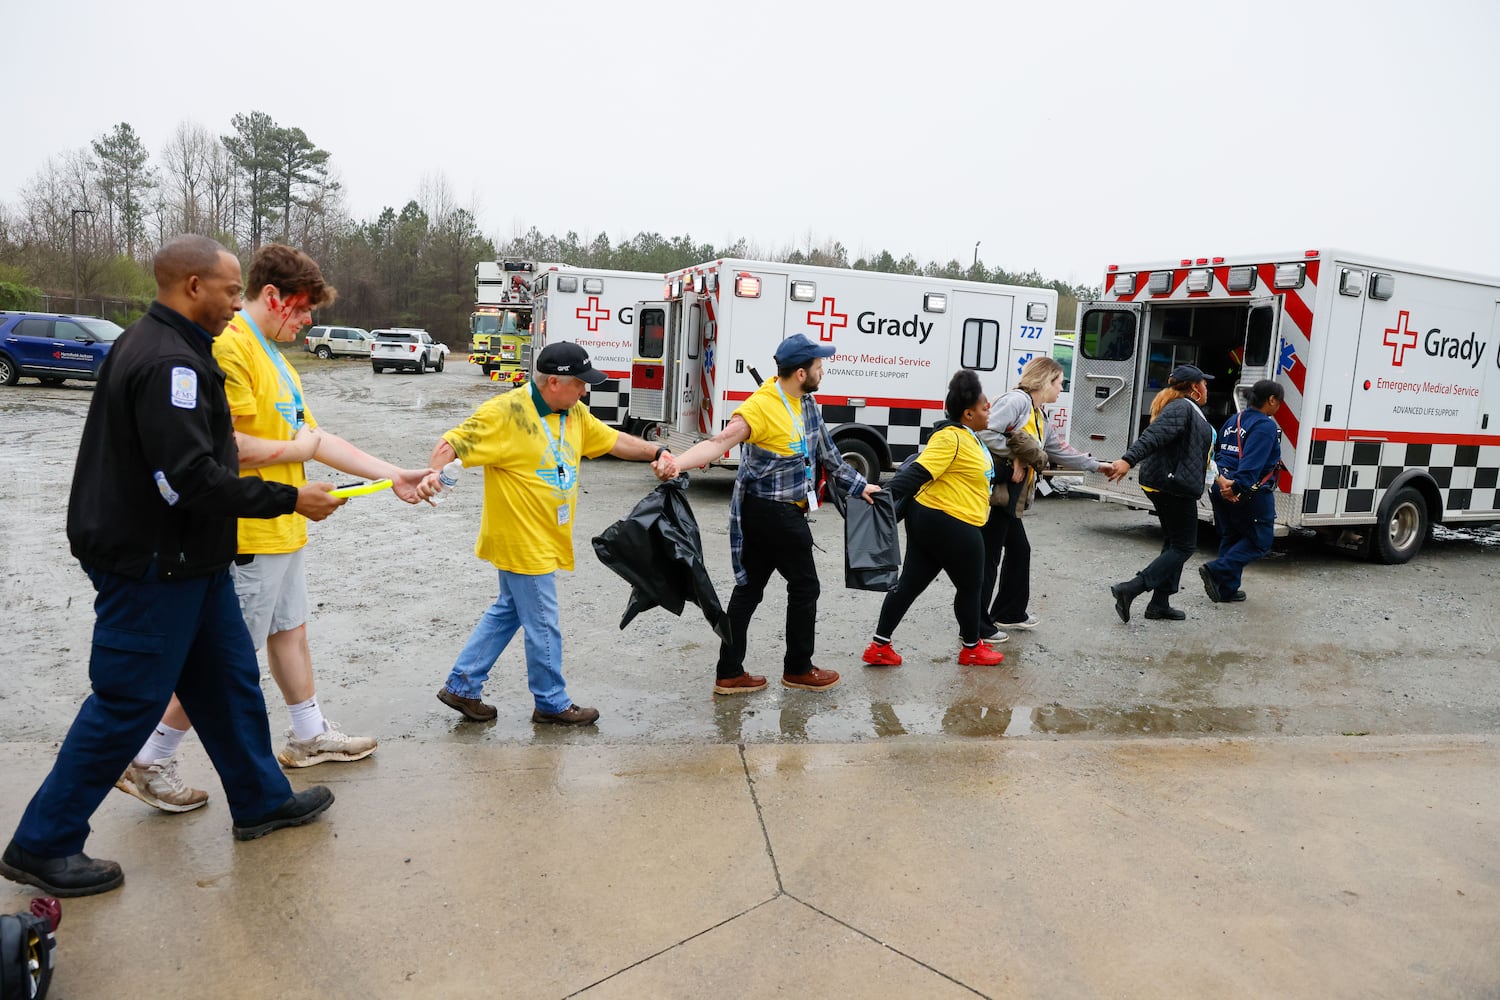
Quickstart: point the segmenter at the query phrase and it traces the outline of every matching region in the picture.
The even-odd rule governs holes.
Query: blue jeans
[[[462,649],[444,686],[461,697],[480,698],[484,681],[518,629],[524,631],[528,684],[538,709],[547,713],[560,713],[572,705],[562,674],[562,640],[554,574],[526,575],[500,570],[498,598],[483,614]]]
[[[96,590],[96,617],[89,671],[93,691],[80,708],[50,772],[28,806],[13,837],[18,846],[44,857],[64,857],[80,852],[89,833],[89,819],[151,733],[175,689],[221,779],[234,822],[248,823],[279,807],[293,794],[274,757],[256,657],[227,569],[211,575],[175,581],[138,580],[100,571],[88,571]]]
[[[1274,542],[1275,512],[1275,499],[1272,491],[1257,491],[1237,502],[1225,501],[1215,490],[1212,499],[1220,540],[1218,557],[1205,564],[1225,598],[1240,589],[1243,567],[1269,553]]]

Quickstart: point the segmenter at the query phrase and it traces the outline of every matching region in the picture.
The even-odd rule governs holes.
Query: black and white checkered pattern
[[[916,454],[931,435],[934,425],[945,416],[942,410],[883,406],[855,406],[822,404],[822,412],[825,423],[835,432],[841,425],[858,424],[871,428],[887,442],[892,464],[897,466],[908,457]]]
[[[1423,469],[1429,474],[1442,499],[1442,512],[1432,511],[1432,521],[1488,520],[1500,513],[1500,446],[1371,442],[1340,442],[1314,441],[1310,449],[1307,485],[1302,494],[1302,522],[1310,524],[1332,520],[1339,512],[1348,515],[1374,515],[1390,485],[1407,469]],[[1338,511],[1339,490],[1348,490],[1343,512]]]
[[[623,428],[627,415],[629,391],[622,379],[610,378],[597,387],[591,387],[585,401],[593,416],[612,427]]]

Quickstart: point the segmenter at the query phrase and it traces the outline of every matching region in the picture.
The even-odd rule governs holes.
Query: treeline
[[[11,201],[0,202],[0,309],[71,310],[76,281],[82,309],[128,323],[143,311],[155,290],[148,262],[162,242],[181,232],[198,232],[217,238],[247,262],[254,249],[267,241],[285,242],[312,254],[341,295],[317,320],[370,328],[395,325],[424,327],[455,348],[467,345],[475,262],[505,256],[659,274],[719,257],[738,257],[1051,287],[1063,298],[1059,328],[1071,324],[1071,302],[1093,290],[976,263],[919,263],[910,253],[898,258],[888,251],[853,260],[837,241],[778,247],[763,247],[742,239],[724,247],[646,232],[613,243],[608,236],[544,235],[535,228],[500,242],[483,236],[473,210],[459,205],[444,178],[429,178],[399,211],[389,206],[372,219],[358,220],[349,212],[328,151],[322,149],[299,127],[280,125],[262,111],[233,115],[227,132],[217,134],[196,123],[182,123],[154,158],[129,123],[119,123],[81,148],[53,156]]]

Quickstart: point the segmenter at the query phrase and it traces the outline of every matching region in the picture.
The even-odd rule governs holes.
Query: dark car
[[[44,385],[55,385],[67,379],[92,381],[97,379],[99,370],[114,341],[123,331],[120,326],[108,320],[92,317],[26,312],[0,312],[0,386],[14,385],[21,376],[37,377]]]

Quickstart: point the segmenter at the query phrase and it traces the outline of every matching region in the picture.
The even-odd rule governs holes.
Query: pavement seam
[[[882,948],[886,949],[946,980],[987,1000],[993,1000],[989,996],[949,974],[894,946],[878,938],[856,926],[788,892],[784,896],[815,913],[848,929]]]
[[[766,852],[772,866],[778,895],[784,894],[785,891],[775,853],[756,792],[754,781],[749,770],[745,749],[745,743],[736,744],[743,768],[748,789],[763,836]]]

